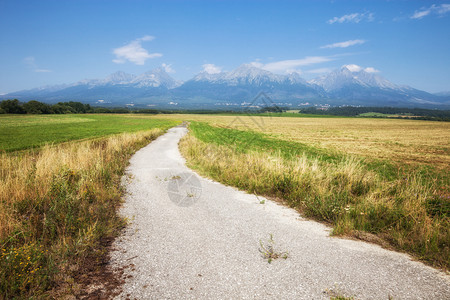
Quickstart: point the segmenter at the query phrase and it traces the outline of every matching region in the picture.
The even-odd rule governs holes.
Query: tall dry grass
[[[72,276],[77,270],[77,266],[102,237],[113,236],[123,222],[116,214],[116,209],[120,202],[120,178],[131,154],[164,132],[160,129],[154,129],[150,131],[122,134],[100,139],[80,142],[73,142],[54,146],[50,145],[34,152],[6,153],[0,154],[0,298],[8,299],[16,297],[25,298],[32,296],[39,297],[57,286],[65,286],[73,292],[77,285]]]
[[[283,199],[291,206],[300,210],[307,216],[327,222],[334,226],[334,234],[362,236],[361,232],[371,233],[374,241],[385,241],[397,249],[406,251],[436,266],[446,268],[450,267],[450,222],[445,208],[439,207],[443,202],[436,193],[436,186],[425,180],[418,174],[413,173],[399,179],[388,181],[378,174],[367,169],[364,164],[355,157],[349,156],[332,163],[301,156],[294,159],[285,159],[282,155],[254,152],[243,153],[231,147],[202,142],[190,134],[180,142],[180,149],[188,161],[189,165],[204,174],[224,183],[241,188],[250,192]]]

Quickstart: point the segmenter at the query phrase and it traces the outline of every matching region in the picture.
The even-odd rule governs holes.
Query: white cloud
[[[335,43],[327,45],[320,47],[321,49],[328,48],[346,48],[350,46],[361,44],[365,43],[367,41],[358,39],[356,40],[350,40],[342,42]]]
[[[160,53],[150,53],[142,47],[141,43],[144,41],[150,41],[154,39],[154,37],[149,35],[139,38],[122,47],[117,48],[113,50],[113,54],[117,57],[112,61],[115,63],[122,64],[129,61],[137,65],[144,65],[146,60],[153,58],[161,57],[163,55]]]
[[[346,65],[342,66],[345,67],[352,72],[359,72],[363,70],[368,73],[376,73],[381,72],[372,67],[368,67],[364,68],[358,65],[354,64],[348,64],[350,65]]]
[[[370,73],[377,73],[381,71],[374,69],[376,68],[370,67],[368,67],[364,69],[365,72]]]
[[[221,72],[222,68],[213,64],[204,64],[202,65],[203,69],[203,72],[205,72],[209,74],[216,74]]]
[[[345,67],[352,72],[358,72],[362,70],[362,67],[359,66],[354,64],[351,64],[343,66]]]
[[[304,66],[327,62],[334,60],[334,58],[322,56],[312,56],[310,57],[306,57],[302,59],[290,60],[286,60],[268,63],[269,64],[263,64],[259,62],[254,62],[250,64],[260,68],[276,73],[290,73],[295,72],[302,73],[298,68]]]
[[[430,14],[431,12],[431,10],[425,10],[423,11],[416,11],[413,16],[410,17],[413,19],[420,19]]]
[[[362,21],[362,20],[366,20],[370,22],[374,20],[374,18],[373,13],[365,12],[367,13],[355,13],[344,15],[340,17],[335,17],[327,21],[328,24],[341,23],[358,23]]]
[[[441,6],[437,8],[437,13],[441,15],[446,13],[450,11],[450,4],[441,4]]]
[[[257,68],[263,68],[264,66],[264,64],[258,61],[253,61],[255,62],[252,62],[249,64]]]
[[[151,41],[155,39],[155,37],[147,35],[143,37],[136,40],[145,41]]]
[[[164,72],[171,73],[175,73],[175,71],[171,66],[171,64],[166,64],[164,63],[160,66],[166,71]]]
[[[52,72],[51,70],[39,68],[35,61],[35,59],[33,56],[29,56],[29,57],[24,58],[23,62],[30,68],[34,71],[33,72],[41,73],[45,73]]]
[[[422,8],[421,10],[415,11],[415,13],[409,18],[414,19],[420,19],[424,18],[424,17],[432,14],[436,15],[441,16],[445,14],[450,11],[450,4],[446,4],[436,5],[434,4],[427,8]]]

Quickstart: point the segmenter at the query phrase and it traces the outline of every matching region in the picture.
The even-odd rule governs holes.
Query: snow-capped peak
[[[399,89],[399,86],[398,86],[394,84],[382,77],[373,73],[371,73],[365,70],[362,70],[356,74],[355,78],[360,81],[368,85],[369,86],[382,88],[387,89]]]
[[[160,87],[173,88],[180,84],[169,76],[166,71],[162,68],[158,68],[151,71],[142,74],[133,79],[130,83],[135,85],[138,87]]]
[[[271,72],[258,68],[251,64],[243,64],[228,74],[229,76],[227,77],[232,78],[237,78],[252,77],[252,78],[264,76],[271,76],[272,74]]]
[[[327,91],[331,91],[340,89],[346,86],[354,85],[358,85],[368,87],[373,87],[385,89],[400,89],[400,87],[394,84],[380,76],[375,74],[378,72],[373,68],[370,67],[366,68],[361,67],[357,65],[345,65],[338,69],[328,74],[312,80],[309,83],[318,85],[322,87]]]
[[[122,71],[118,71],[108,76],[104,81],[104,83],[111,84],[124,84],[128,83],[133,80],[136,76],[131,74],[126,73]]]
[[[221,79],[224,76],[225,72],[215,73],[211,73],[204,71],[195,76],[193,79],[195,81],[209,81],[214,82]]]
[[[306,80],[302,78],[300,74],[297,72],[292,72],[287,75],[287,80],[292,84],[307,84]]]
[[[122,71],[115,72],[104,79],[95,79],[91,80],[87,79],[80,81],[73,85],[87,85],[91,88],[98,86],[113,85],[131,85],[139,88],[144,87],[163,87],[171,89],[181,85],[181,83],[175,80],[167,74],[167,72],[162,68],[158,68],[151,71],[142,74],[138,76],[131,74],[126,73]]]
[[[243,64],[234,70],[228,73],[224,73],[223,79],[229,83],[234,84],[256,84],[258,85],[269,82],[280,82],[284,80],[284,76],[274,74],[268,71],[258,68],[253,65],[249,64]]]
[[[293,72],[287,75],[279,75],[260,68],[252,64],[242,64],[237,68],[229,72],[223,72],[211,74],[212,73],[204,71],[196,75],[193,79],[195,81],[203,81],[231,85],[261,85],[278,83],[287,84],[296,85],[294,84],[309,85],[297,72]]]

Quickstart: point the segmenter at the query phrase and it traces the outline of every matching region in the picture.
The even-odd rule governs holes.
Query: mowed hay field
[[[179,122],[171,120],[161,120],[151,116],[115,115],[65,115],[61,116],[0,116],[1,137],[0,168],[0,299],[45,298],[63,298],[68,295],[81,297],[85,291],[80,283],[89,279],[83,277],[86,272],[98,269],[105,257],[105,249],[101,242],[115,236],[125,222],[116,214],[122,194],[120,179],[131,155]]]
[[[348,118],[296,118],[246,116],[185,116],[191,120],[190,135],[180,143],[180,147],[190,166],[207,176],[250,192],[273,197],[297,209],[307,216],[331,224],[334,234],[350,236],[367,240],[410,253],[429,264],[446,269],[450,268],[450,228],[449,151],[450,123],[422,121]]]
[[[429,121],[394,119],[364,118],[289,117],[235,116],[189,115],[169,115],[168,118],[179,118],[196,121],[205,122],[213,126],[243,130],[250,130],[266,134],[281,140],[293,141],[313,146],[318,148],[331,149],[368,158],[385,159],[395,163],[416,165],[424,164],[441,169],[447,169],[450,165],[450,123]]]

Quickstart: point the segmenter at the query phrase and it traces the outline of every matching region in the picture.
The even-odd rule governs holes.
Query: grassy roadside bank
[[[123,225],[123,221],[116,212],[121,196],[120,179],[131,155],[137,150],[150,142],[177,122],[166,122],[158,128],[131,133],[124,133],[94,140],[77,141],[51,146],[45,146],[37,150],[13,153],[0,153],[0,299],[25,298],[33,297],[42,298],[60,298],[66,293],[76,295],[80,289],[74,278],[84,259],[93,253],[102,238],[114,236],[119,228]]]
[[[450,265],[450,231],[448,190],[442,189],[442,182],[449,179],[439,179],[424,169],[416,172],[411,169],[406,172],[386,162],[368,163],[358,157],[296,143],[269,138],[262,134],[210,126],[206,124],[193,122],[190,127],[190,135],[182,140],[179,147],[191,166],[204,174],[224,183],[255,193],[284,199],[289,205],[301,211],[307,216],[330,223],[334,228],[334,234],[360,236],[367,232],[376,236],[375,240],[387,242],[396,249],[408,252],[432,265],[448,269]]]

